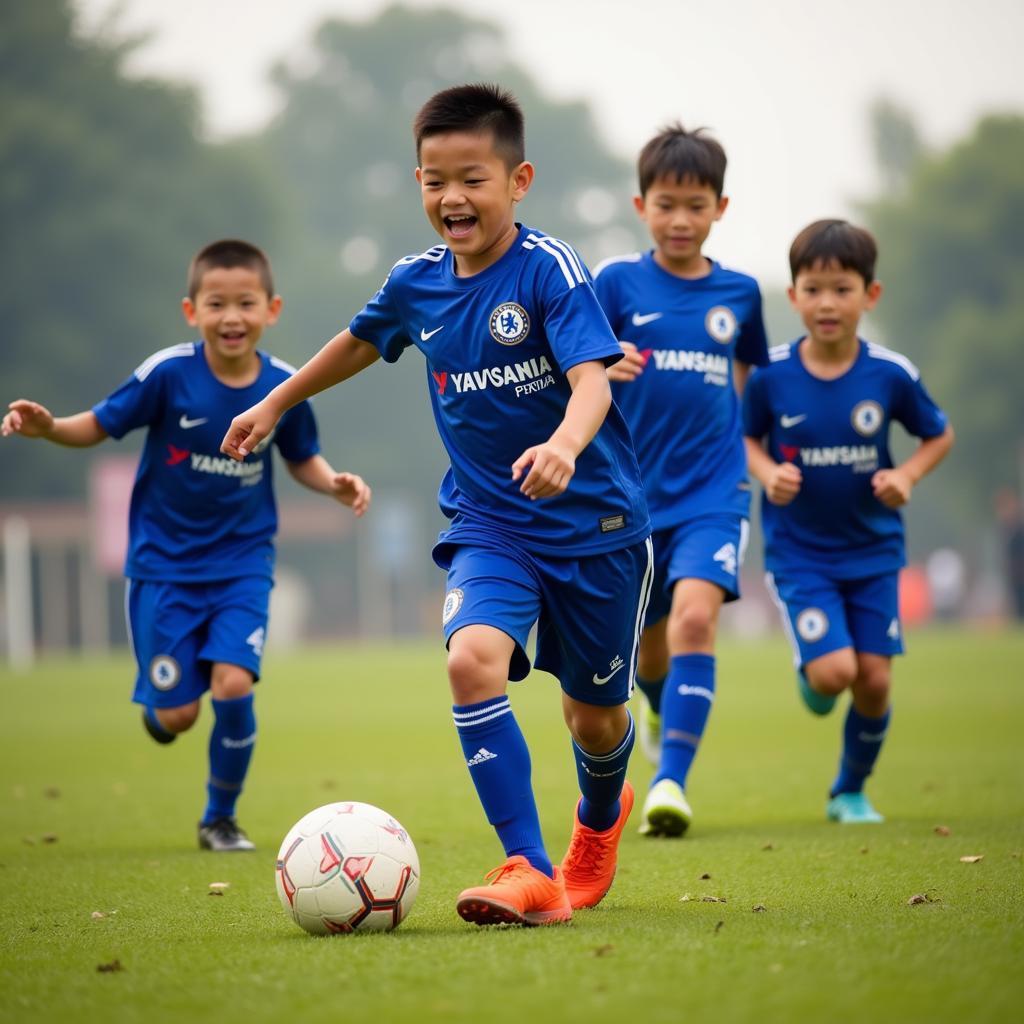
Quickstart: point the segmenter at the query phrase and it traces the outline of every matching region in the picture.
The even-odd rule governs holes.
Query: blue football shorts
[[[655,564],[654,586],[644,625],[653,625],[670,613],[674,585],[681,579],[700,579],[716,584],[724,591],[726,603],[738,599],[740,595],[739,572],[745,555],[749,533],[749,522],[743,515],[719,513],[695,517],[676,526],[656,531],[652,536]]]
[[[443,542],[433,549],[436,563],[449,571],[442,619],[446,646],[454,633],[465,626],[483,624],[499,629],[513,639],[516,645],[509,668],[509,680],[522,681],[531,670],[526,648],[531,628],[537,623],[535,667],[558,678],[564,692],[575,700],[593,705],[613,706],[625,703],[632,693],[640,631],[653,577],[653,553],[649,539],[609,553],[573,558],[551,558],[495,542],[494,546]]]
[[[849,646],[856,651],[890,657],[903,653],[902,632],[899,618],[898,571],[855,580],[837,580],[813,571],[797,570],[783,573],[767,573],[766,580],[768,589],[780,611],[785,631],[794,650],[794,663],[798,667],[826,654]]]
[[[164,581],[129,580],[126,591],[126,615],[130,639],[138,669],[132,700],[137,703],[155,707],[175,707],[194,702],[209,689],[212,663],[219,662],[240,666],[258,678],[268,622],[269,596],[273,580],[263,576],[249,576],[231,580],[190,584]]]

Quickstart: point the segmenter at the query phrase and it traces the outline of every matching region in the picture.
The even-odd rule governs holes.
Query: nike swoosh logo
[[[632,316],[632,324],[635,326],[642,326],[662,317],[664,313],[658,312],[647,314],[634,313]]]
[[[602,678],[595,673],[592,679],[593,684],[599,686],[606,684],[620,669],[624,667],[625,663],[624,662],[618,666],[610,673],[606,676]]]
[[[420,336],[422,342],[426,342],[438,332],[443,329],[444,325],[443,325],[429,332],[421,328]]]
[[[208,422],[208,417],[189,419],[186,414],[183,414],[179,421],[179,427],[184,430],[190,429]]]
[[[789,416],[784,414],[780,418],[780,424],[783,429],[787,429],[800,423],[807,418],[807,414],[802,414],[794,416]]]

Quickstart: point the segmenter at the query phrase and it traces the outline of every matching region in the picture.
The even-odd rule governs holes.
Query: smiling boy
[[[415,118],[417,177],[427,218],[444,243],[400,260],[367,306],[304,367],[233,423],[222,450],[243,460],[294,404],[363,370],[379,358],[392,363],[409,347],[419,348],[427,363],[426,381],[437,427],[451,462],[440,487],[439,504],[450,523],[433,550],[434,559],[449,575],[442,619],[455,727],[479,799],[507,859],[489,875],[490,884],[466,889],[457,900],[457,913],[475,924],[547,924],[569,920],[574,908],[596,905],[612,885],[620,837],[633,802],[625,771],[635,732],[626,706],[634,677],[638,636],[650,582],[649,521],[628,432],[612,402],[604,367],[622,356],[593,292],[587,270],[570,245],[515,221],[515,207],[529,191],[535,169],[525,160],[523,116],[513,97],[494,85],[466,85],[438,92]],[[508,682],[528,675],[527,637],[537,623],[536,666],[558,677],[580,790],[570,847],[561,865],[553,865],[543,843],[532,787],[530,755],[507,695]]]
[[[808,333],[795,342],[771,349],[771,365],[752,374],[744,399],[743,416],[750,470],[763,487],[762,516],[768,585],[779,606],[793,649],[800,693],[808,709],[819,715],[829,714],[843,690],[850,690],[839,771],[829,791],[826,816],[845,825],[883,821],[863,791],[884,742],[890,720],[891,659],[903,651],[898,599],[898,575],[905,560],[903,523],[898,509],[909,501],[913,487],[945,457],[954,442],[948,419],[926,392],[916,367],[904,356],[858,337],[858,323],[879,301],[883,287],[875,277],[876,245],[870,233],[841,220],[822,220],[809,225],[795,238],[789,254],[793,282],[788,294]],[[921,440],[915,451],[900,465],[894,465],[888,446],[889,427],[895,421]]]
[[[642,809],[641,833],[651,836],[681,836],[691,825],[692,811],[684,790],[708,719],[716,688],[715,640],[720,606],[739,597],[739,574],[747,539],[749,494],[738,399],[751,366],[768,362],[759,287],[751,277],[725,268],[703,254],[704,243],[729,204],[723,193],[726,157],[721,145],[703,130],[690,131],[673,124],[648,141],[638,160],[639,193],[633,203],[653,238],[653,250],[607,260],[596,269],[595,288],[626,357],[608,370],[614,397],[632,432],[652,518],[656,578],[641,640],[638,683],[645,702],[639,724],[641,747],[657,768]]]
[[[126,603],[130,638],[138,669],[133,700],[143,706],[143,724],[154,740],[165,745],[196,722],[202,695],[209,689],[214,718],[210,741],[206,807],[199,824],[199,847],[222,853],[254,849],[234,817],[257,737],[252,687],[259,676],[267,626],[277,522],[268,436],[252,463],[242,467],[218,455],[219,442],[232,417],[290,375],[292,367],[256,349],[264,329],[277,321],[283,302],[274,291],[269,262],[261,249],[240,240],[223,240],[204,247],[191,261],[182,313],[201,338],[150,355],[117,390],[90,410],[57,419],[41,404],[23,399],[12,402],[2,424],[2,435],[18,434],[81,449],[144,427],[148,431],[131,498]],[[302,404],[283,419],[273,439],[295,480],[350,507],[358,517],[369,507],[370,490],[358,475],[335,472],[320,454],[316,426],[309,404]]]

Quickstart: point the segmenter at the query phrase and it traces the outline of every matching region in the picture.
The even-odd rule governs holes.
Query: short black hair
[[[877,256],[877,244],[870,232],[841,219],[823,219],[810,224],[799,233],[792,244],[789,255],[791,274],[794,283],[799,271],[836,265],[845,270],[856,272],[864,279],[865,285],[869,285],[874,281]]]
[[[193,301],[200,290],[203,275],[208,271],[215,268],[226,268],[243,267],[251,269],[259,275],[263,287],[269,298],[275,294],[270,263],[265,253],[258,247],[248,242],[237,239],[223,239],[208,244],[198,251],[189,264],[187,279],[187,294]]]
[[[644,195],[658,178],[674,178],[678,183],[690,179],[712,188],[718,197],[722,197],[727,159],[723,146],[702,127],[688,132],[679,121],[666,126],[645,144],[638,158],[638,172],[640,195]]]
[[[479,83],[451,87],[437,93],[426,102],[416,115],[413,126],[418,163],[422,143],[425,138],[450,132],[493,133],[495,148],[510,169],[525,161],[525,127],[523,114],[518,102],[510,92],[495,84]]]

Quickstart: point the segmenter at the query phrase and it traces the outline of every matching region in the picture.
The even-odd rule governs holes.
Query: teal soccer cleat
[[[806,707],[815,715],[822,716],[829,714],[834,709],[837,697],[821,694],[814,690],[810,685],[802,669],[797,669],[797,676],[799,693]]]
[[[843,824],[874,824],[884,822],[884,817],[876,811],[866,796],[863,792],[847,793],[838,794],[830,798],[827,804],[826,811],[828,819]]]

